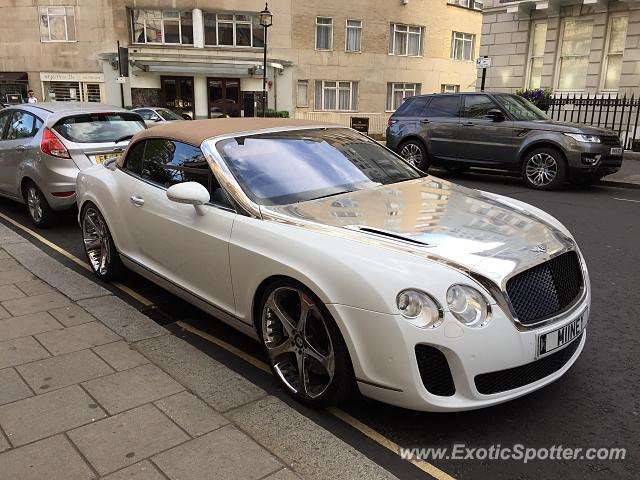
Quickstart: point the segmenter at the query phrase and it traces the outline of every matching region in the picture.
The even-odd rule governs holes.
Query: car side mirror
[[[210,202],[210,193],[203,185],[197,182],[185,182],[173,185],[167,189],[166,194],[168,199],[174,202],[193,205],[198,215],[202,215],[206,214],[207,210],[206,204]]]
[[[192,118],[189,114],[185,113],[182,113],[181,115],[183,119],[188,120],[192,120]]]
[[[504,113],[501,110],[497,109],[490,109],[484,117],[490,119],[496,122],[504,121],[505,119]]]

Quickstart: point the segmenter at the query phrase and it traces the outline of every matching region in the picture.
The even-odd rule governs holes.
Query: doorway
[[[161,100],[162,106],[174,111],[180,115],[188,114],[190,118],[194,119],[194,94],[193,77],[171,76],[161,76]]]
[[[241,117],[240,90],[240,79],[220,78],[207,78],[208,88],[208,111],[209,118],[217,118],[226,116],[233,117]]]

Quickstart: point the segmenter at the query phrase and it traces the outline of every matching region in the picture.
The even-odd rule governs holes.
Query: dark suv
[[[408,98],[390,118],[387,133],[387,146],[425,172],[432,165],[438,165],[452,172],[461,171],[473,166],[521,173],[526,184],[532,188],[550,190],[567,180],[576,183],[589,183],[620,170],[623,157],[623,150],[618,135],[607,129],[550,120],[545,113],[520,96],[500,93],[461,93],[425,95]]]

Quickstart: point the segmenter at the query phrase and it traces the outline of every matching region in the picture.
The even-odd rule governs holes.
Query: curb
[[[636,189],[640,190],[640,184],[636,183],[625,182],[617,181],[613,181],[601,180],[593,185],[604,186],[622,188],[632,189]]]

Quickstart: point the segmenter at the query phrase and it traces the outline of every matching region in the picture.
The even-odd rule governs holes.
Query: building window
[[[471,34],[452,31],[451,52],[451,58],[457,60],[472,61],[473,59],[474,51],[475,35]]]
[[[43,82],[45,89],[45,101],[70,101],[93,102],[102,102],[102,88],[100,83],[72,81],[51,81],[49,82]]]
[[[254,47],[261,48],[264,46],[264,36],[263,29],[259,24],[259,20],[258,15],[226,13],[204,13],[204,41],[206,46],[214,46],[248,48]]]
[[[589,20],[566,20],[563,25],[562,42],[559,58],[557,88],[560,90],[569,90],[576,91],[585,90],[587,74],[593,27],[593,22]]]
[[[451,84],[442,84],[441,87],[441,93],[457,93],[461,90],[459,85]]]
[[[191,12],[181,12],[173,10],[132,10],[132,21],[133,43],[161,44],[184,44],[189,45],[193,44],[193,25]]]
[[[40,27],[40,36],[41,42],[74,42],[78,39],[76,37],[75,22],[74,7],[67,7],[63,6],[57,7],[39,7]]]
[[[316,81],[315,96],[315,109],[319,111],[357,111],[358,83],[350,81]]]
[[[422,47],[423,27],[398,24],[390,24],[390,38],[389,53],[393,55],[406,56],[418,56],[422,55]]]
[[[420,94],[420,84],[412,83],[387,83],[387,94],[386,111],[395,111],[403,103],[406,98]]]
[[[483,0],[448,0],[448,4],[481,11],[483,7]]]
[[[331,17],[316,17],[316,50],[332,50],[333,44],[333,21]]]
[[[621,76],[628,21],[628,16],[617,15],[610,18],[605,62],[603,65],[604,69],[603,74],[603,90],[618,90]]]
[[[345,52],[361,52],[362,21],[358,20],[347,20],[346,27],[346,39]]]
[[[528,69],[528,88],[540,88],[541,86],[542,71],[544,59],[544,54],[546,41],[547,27],[546,21],[544,22],[537,22],[532,25],[531,34],[531,38]]]
[[[308,80],[299,80],[297,84],[297,107],[308,107]]]

